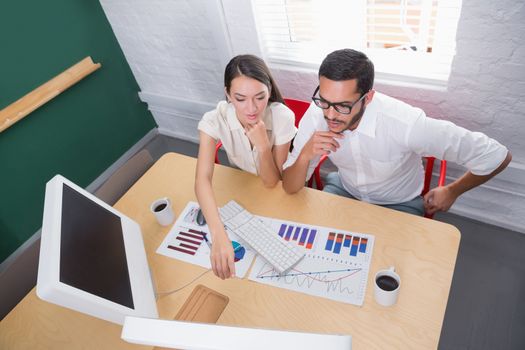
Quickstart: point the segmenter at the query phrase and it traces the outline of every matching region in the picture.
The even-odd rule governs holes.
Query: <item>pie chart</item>
[[[236,241],[232,241],[232,245],[234,250],[234,262],[237,262],[241,260],[244,256],[246,251],[244,247],[237,242]]]

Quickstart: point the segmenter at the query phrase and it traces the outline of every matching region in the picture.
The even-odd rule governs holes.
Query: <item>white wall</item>
[[[525,47],[522,39],[525,35],[525,1],[480,2],[472,0],[464,0],[457,36],[457,51],[447,89],[430,89],[424,86],[389,81],[379,75],[375,85],[376,89],[424,109],[430,117],[449,120],[469,129],[483,132],[504,144],[513,152],[514,160],[506,171],[486,185],[464,194],[452,208],[452,212],[519,231],[525,232],[525,135],[522,115],[525,108]],[[233,54],[248,53],[263,55],[260,48],[250,1],[224,0],[100,0],[103,7],[142,91],[140,95],[152,111],[161,131],[185,139],[197,141],[196,124],[204,112],[211,109],[223,97],[222,76],[225,64]],[[317,72],[305,69],[300,70],[284,66],[271,66],[284,96],[308,100],[317,84]],[[450,164],[448,181],[453,181],[464,170]]]

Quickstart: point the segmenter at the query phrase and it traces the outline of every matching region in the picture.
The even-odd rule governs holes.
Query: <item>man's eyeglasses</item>
[[[320,97],[315,97],[318,92],[320,87],[318,86],[315,91],[312,97],[312,99],[316,106],[323,109],[329,109],[332,105],[336,111],[341,114],[350,114],[352,110],[353,107],[363,99],[366,95],[366,93],[361,96],[358,100],[353,103],[332,103],[325,100]]]

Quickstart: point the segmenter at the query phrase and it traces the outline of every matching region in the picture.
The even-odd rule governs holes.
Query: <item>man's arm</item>
[[[304,187],[309,166],[310,160],[304,157],[301,157],[301,153],[296,160],[294,164],[284,170],[282,174],[282,182],[283,188],[287,193],[292,194],[297,192]]]
[[[287,193],[292,194],[297,192],[304,187],[310,162],[317,156],[327,155],[331,152],[335,152],[339,147],[338,139],[344,137],[340,134],[338,134],[328,131],[316,131],[310,138],[301,150],[294,163],[283,171],[283,188]]]
[[[429,214],[433,214],[438,211],[447,211],[459,196],[467,191],[484,183],[505,169],[513,158],[509,150],[506,157],[499,167],[489,174],[481,176],[475,175],[468,171],[460,178],[448,185],[440,187],[437,187],[429,191],[424,197],[424,201],[425,211]]]

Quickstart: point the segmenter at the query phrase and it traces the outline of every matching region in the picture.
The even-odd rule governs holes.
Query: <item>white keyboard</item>
[[[223,222],[227,229],[233,232],[241,238],[274,267],[280,274],[288,270],[300,261],[305,255],[299,247],[283,240],[266,224],[261,220],[247,211],[236,202],[232,200],[220,209],[220,215]]]

